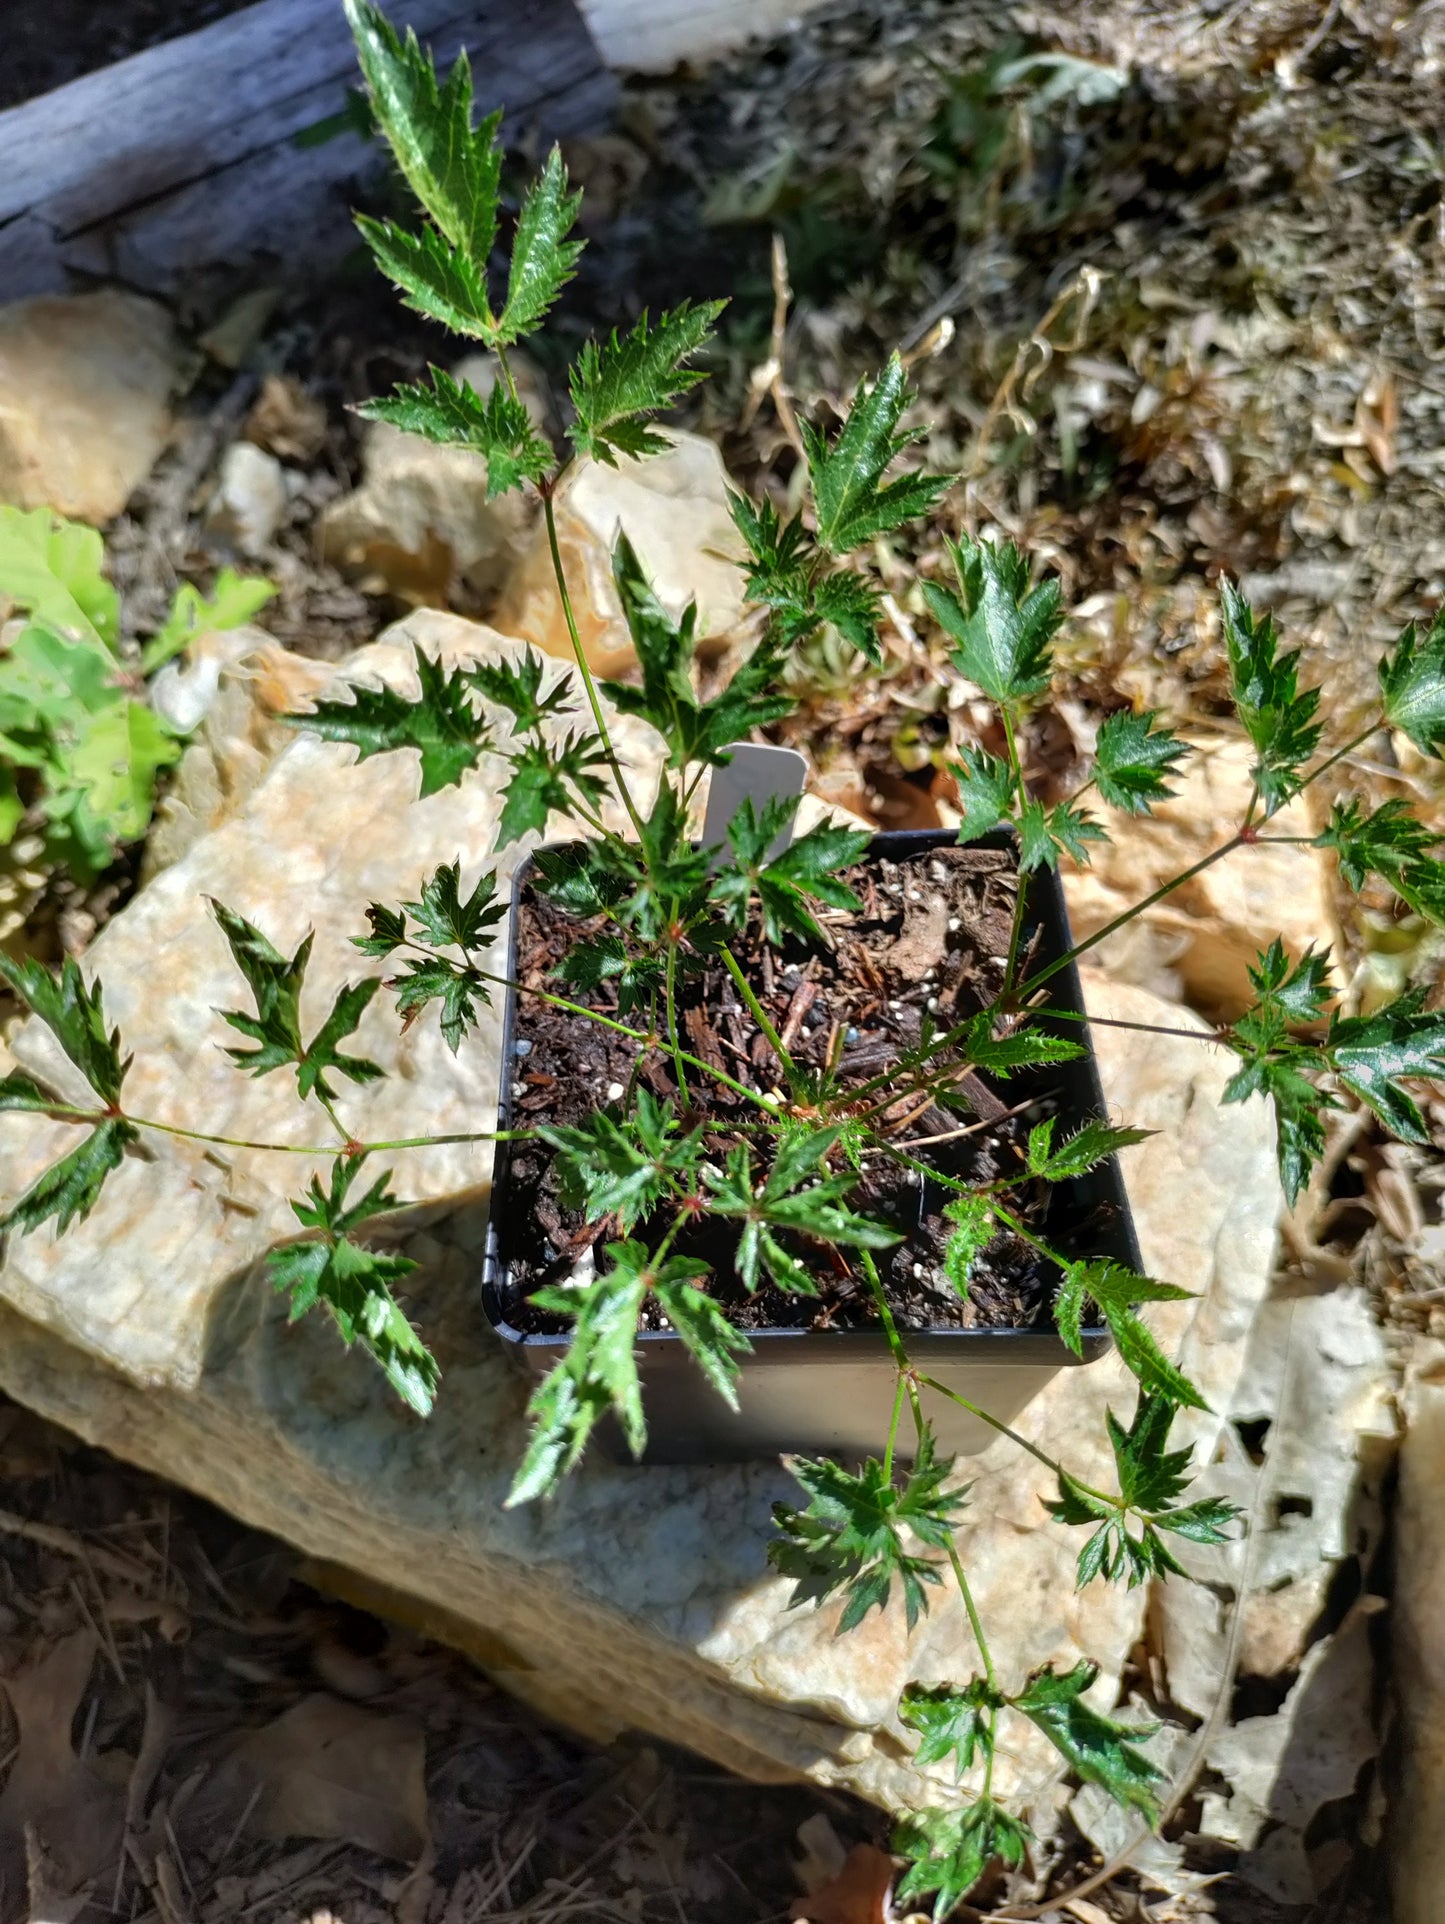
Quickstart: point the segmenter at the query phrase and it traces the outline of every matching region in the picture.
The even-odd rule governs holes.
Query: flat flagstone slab
[[[421,1265],[406,1294],[444,1372],[435,1416],[424,1423],[400,1408],[373,1367],[316,1318],[290,1327],[262,1272],[265,1251],[295,1228],[287,1203],[322,1159],[152,1140],[152,1160],[131,1159],[68,1237],[12,1238],[0,1276],[0,1387],[37,1411],[299,1546],[456,1637],[504,1683],[551,1714],[599,1738],[630,1727],[692,1747],[751,1777],[837,1783],[894,1809],[953,1794],[915,1770],[894,1712],[906,1681],[966,1680],[976,1661],[960,1600],[948,1589],[910,1638],[896,1609],[839,1638],[836,1607],[788,1609],[789,1586],[766,1569],[771,1504],[796,1489],[779,1464],[635,1469],[589,1461],[552,1503],[508,1513],[500,1507],[522,1445],[525,1390],[484,1321],[477,1293],[490,1161],[484,1145],[396,1155],[394,1189],[416,1201],[394,1238]],[[285,742],[240,808],[153,880],[100,936],[88,957],[136,1061],[126,1091],[132,1110],[247,1139],[325,1144],[282,1077],[243,1079],[223,1057],[216,1006],[234,1006],[241,986],[204,900],[218,895],[286,947],[314,927],[313,1010],[367,966],[349,946],[367,902],[414,895],[424,871],[459,854],[471,873],[490,850],[499,766],[420,804],[413,756],[354,762],[353,750],[301,735]],[[1227,1059],[1208,1042],[1095,1029],[1112,1113],[1159,1132],[1124,1163],[1148,1270],[1199,1292],[1197,1302],[1157,1306],[1152,1325],[1222,1411],[1271,1267],[1278,1203],[1269,1114],[1262,1102],[1220,1109]],[[974,1484],[960,1542],[1006,1684],[1045,1660],[1099,1662],[1105,1701],[1142,1623],[1148,1593],[1072,1587],[1078,1534],[1048,1523],[1038,1500],[1051,1481],[1034,1460],[1003,1440],[959,1469]],[[488,1127],[495,1098],[498,1015],[452,1059],[429,1020],[400,1037],[389,1004],[377,999],[356,1041],[394,1074],[345,1098],[347,1120],[364,1138]],[[1087,1477],[1106,1477],[1103,1409],[1132,1407],[1131,1383],[1114,1358],[1061,1373],[1018,1422],[1025,1434]],[[450,660],[502,655],[517,645],[455,617],[421,612],[339,671],[407,679],[413,638]],[[69,1133],[27,1117],[0,1116],[0,1206],[17,1194]],[[1086,987],[1095,1014],[1188,1026],[1178,1007],[1095,976]],[[1059,1775],[1052,1751],[1011,1730],[1009,1771],[1023,1797],[1048,1798]],[[16,1061],[64,1082],[46,1039],[27,1024],[11,1041]],[[644,730],[622,727],[618,745],[639,772],[651,755]],[[1208,1457],[1219,1419],[1200,1415],[1187,1424]]]

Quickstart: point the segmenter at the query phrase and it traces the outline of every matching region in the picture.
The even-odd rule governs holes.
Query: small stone
[[[922,892],[916,888],[912,888],[907,891],[907,899],[912,902],[921,902],[923,898]]]
[[[520,490],[487,500],[487,463],[483,456],[466,448],[443,447],[379,421],[368,426],[362,454],[363,483],[352,493],[329,505],[320,519],[322,556],[362,586],[422,605],[446,606],[460,583],[482,598],[494,596],[506,581],[526,543],[535,519],[535,507]],[[522,358],[513,357],[513,370],[529,412],[540,426],[546,421],[546,405],[541,379]],[[495,367],[488,356],[468,356],[453,373],[485,397],[495,381]]]
[[[948,919],[947,924],[947,929],[948,933],[955,934],[960,932],[962,925],[960,918],[955,916]]]
[[[594,671],[617,676],[635,664],[635,651],[621,613],[612,574],[612,551],[619,527],[627,533],[659,600],[675,618],[695,596],[700,636],[723,636],[739,622],[743,606],[742,546],[729,512],[726,472],[715,444],[699,436],[677,431],[670,453],[640,462],[622,456],[615,467],[583,460],[559,495],[556,507],[558,543],[584,650]],[[557,595],[548,541],[539,525],[493,616],[496,626],[562,658],[571,658],[571,645]]]
[[[606,1099],[610,1102],[616,1102],[622,1100],[626,1093],[624,1084],[618,1081],[614,1081],[608,1085]]]
[[[859,1040],[859,1030],[854,1026],[850,1025],[845,1029],[844,1036],[845,1045],[855,1045]]]
[[[514,1040],[513,1051],[516,1056],[523,1057],[530,1055],[534,1046],[531,1040],[525,1037]]]
[[[510,1092],[513,1100],[520,1100],[526,1093],[526,1085],[523,1081],[515,1079],[510,1083]]]
[[[169,396],[180,384],[180,356],[168,312],[156,302],[114,288],[71,296],[45,296],[0,306],[0,501],[29,509],[42,506],[97,526],[119,514],[158,457],[170,427]]]
[[[204,527],[211,540],[247,559],[257,559],[270,544],[285,513],[287,502],[286,475],[278,459],[245,440],[231,444],[223,458],[216,487],[206,510]]]

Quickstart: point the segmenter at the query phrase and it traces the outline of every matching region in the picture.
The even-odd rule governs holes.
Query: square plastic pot
[[[897,1377],[882,1330],[768,1329],[749,1331],[753,1351],[742,1358],[736,1413],[707,1385],[675,1332],[640,1331],[637,1344],[648,1430],[645,1463],[716,1462],[766,1458],[791,1452],[848,1458],[882,1454]],[[1079,1358],[1049,1329],[936,1327],[905,1332],[909,1357],[924,1372],[1008,1423],[1062,1370],[1092,1361],[1110,1346],[1106,1329],[1086,1328]],[[515,1364],[533,1381],[543,1377],[568,1347],[567,1333],[526,1334],[509,1323],[505,1309],[511,1298],[495,1226],[508,1207],[508,1144],[498,1143],[481,1287],[486,1314]],[[1142,1267],[1118,1161],[1112,1159],[1055,1191],[1062,1211],[1091,1225],[1088,1243],[1077,1253]],[[1077,1022],[1058,1021],[1056,1030],[1086,1044],[1084,1056],[1044,1072],[1057,1092],[1062,1133],[1106,1111],[1090,1036]],[[1039,928],[1038,963],[1054,961],[1073,945],[1058,876],[1042,869],[1031,875],[1027,933]],[[925,1404],[942,1451],[969,1455],[984,1448],[995,1434],[983,1421],[944,1397],[925,1390]],[[901,858],[957,844],[951,830],[880,832],[870,845],[869,858]],[[517,1033],[517,993],[511,991],[504,1009],[498,1128],[511,1127],[510,1067]],[[1084,1014],[1079,974],[1072,963],[1049,980],[1045,1009]],[[516,979],[517,902],[532,867],[526,862],[515,874],[506,974]],[[598,1443],[614,1460],[632,1461],[611,1423],[599,1426]],[[970,846],[1012,849],[1012,834],[998,830]]]

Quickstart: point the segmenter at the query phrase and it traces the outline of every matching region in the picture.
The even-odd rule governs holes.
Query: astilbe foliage
[[[882,600],[855,557],[938,509],[951,481],[917,463],[924,429],[896,355],[835,419],[805,426],[806,489],[790,510],[733,496],[757,638],[724,680],[698,692],[698,610],[664,601],[625,535],[615,544],[614,579],[639,674],[596,688],[577,642],[571,670],[528,650],[476,664],[414,650],[409,674],[321,699],[294,724],[356,753],[412,756],[423,798],[480,775],[499,789],[498,850],[570,822],[581,838],[536,854],[533,884],[578,933],[548,982],[525,991],[622,1034],[638,1064],[618,1100],[526,1133],[547,1145],[563,1205],[587,1228],[588,1261],[532,1298],[571,1338],[529,1402],[530,1434],[508,1501],[545,1497],[609,1419],[635,1454],[648,1445],[638,1330],[671,1330],[713,1391],[734,1404],[749,1340],[737,1315],[766,1291],[801,1300],[840,1274],[872,1305],[897,1367],[887,1447],[857,1467],[812,1457],[791,1460],[800,1500],[779,1504],[770,1558],[797,1607],[830,1609],[840,1635],[896,1604],[909,1628],[949,1588],[960,1594],[982,1671],[961,1683],[908,1687],[898,1710],[920,1765],[958,1783],[957,1804],[910,1816],[894,1836],[905,1865],[895,1896],[946,1916],[994,1865],[1020,1866],[1031,1837],[993,1792],[1005,1720],[1031,1722],[1078,1776],[1153,1821],[1161,1778],[1135,1728],[1099,1706],[1095,1665],[1040,1670],[1009,1692],[996,1676],[958,1535],[969,1501],[928,1417],[938,1386],[911,1361],[874,1259],[903,1234],[867,1204],[869,1172],[898,1161],[945,1198],[940,1284],[966,1298],[1001,1235],[1044,1266],[1061,1355],[1103,1327],[1137,1386],[1131,1415],[1108,1412],[1109,1488],[1045,1457],[1058,1482],[1047,1513],[1082,1534],[1077,1582],[1177,1579],[1187,1547],[1225,1542],[1239,1519],[1221,1497],[1191,1495],[1192,1449],[1171,1442],[1177,1414],[1205,1401],[1141,1309],[1186,1299],[1186,1289],[1044,1234],[1052,1185],[1078,1183],[1147,1133],[1100,1117],[1062,1121],[1041,1101],[993,1180],[970,1185],[888,1133],[898,1098],[968,1104],[966,1077],[1035,1079],[1085,1052],[1045,1011],[1047,985],[1084,946],[1039,963],[1026,938],[1026,878],[995,1003],[928,1022],[877,1083],[849,1084],[837,1048],[803,1065],[773,1029],[729,945],[827,950],[833,929],[860,906],[847,878],[870,838],[828,822],[792,839],[794,804],[745,805],[715,848],[695,845],[691,806],[700,778],[749,733],[787,719],[784,674],[795,647],[822,632],[878,661]],[[668,446],[657,417],[701,381],[719,303],[683,305],[587,344],[571,363],[569,452],[560,456],[523,406],[507,351],[540,327],[577,265],[577,199],[555,150],[505,222],[499,114],[477,121],[464,58],[446,76],[368,0],[346,0],[374,117],[422,211],[419,225],[362,220],[373,256],[412,306],[496,353],[487,393],[439,370],[365,406],[371,416],[486,458],[490,493],[534,487],[555,549],[554,497],[573,461],[643,459]],[[285,1075],[336,1139],[292,1205],[298,1231],[268,1265],[293,1317],[320,1310],[418,1414],[441,1392],[438,1368],[404,1299],[414,1268],[384,1224],[404,1206],[369,1160],[393,1145],[356,1141],[344,1109],[383,1069],[353,1036],[379,1033],[383,981],[403,1029],[435,1020],[446,1048],[461,1051],[508,980],[495,953],[505,894],[501,870],[472,849],[418,877],[413,897],[357,913],[360,981],[318,980],[311,937],[291,929],[289,954],[258,921],[218,903],[214,915],[251,1003],[221,1012],[239,1071]],[[1119,711],[1101,722],[1087,780],[1047,804],[1030,792],[1019,742],[1051,683],[1061,595],[1013,546],[960,532],[921,591],[957,674],[997,708],[1000,731],[957,752],[962,843],[1007,828],[1022,874],[1085,860],[1108,830],[1089,797],[1127,821],[1169,801],[1188,746],[1157,711]],[[1284,1191],[1296,1198],[1326,1151],[1330,1113],[1354,1098],[1406,1141],[1424,1137],[1419,1085],[1445,1076],[1445,1017],[1416,990],[1362,1011],[1336,986],[1326,954],[1291,955],[1279,940],[1255,960],[1250,1008],[1206,1037],[1236,1058],[1225,1101],[1272,1097]],[[1232,695],[1253,751],[1253,798],[1236,832],[1204,860],[1246,860],[1261,831],[1295,795],[1329,781],[1315,846],[1333,852],[1350,888],[1383,887],[1411,912],[1445,922],[1445,878],[1435,838],[1397,797],[1371,807],[1344,786],[1347,748],[1324,755],[1320,697],[1268,619],[1226,583],[1222,613]],[[82,1132],[14,1201],[0,1229],[22,1236],[84,1218],[153,1122],[126,1113],[126,1058],[97,984],[71,959],[58,973],[0,954],[0,977],[66,1057],[69,1094],[29,1065],[0,1080],[0,1116]],[[1427,756],[1445,752],[1445,620],[1406,629],[1379,667],[1380,703],[1366,729],[1397,727]],[[725,969],[771,1053],[776,1085],[761,1092],[691,1052],[679,1016],[679,986]],[[656,733],[661,769],[654,792],[633,792],[611,738],[603,700]],[[707,1100],[721,1086],[733,1108],[722,1125]],[[607,1012],[572,1001],[607,991]]]

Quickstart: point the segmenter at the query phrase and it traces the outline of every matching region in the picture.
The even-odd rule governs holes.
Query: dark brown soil
[[[918,1043],[926,1016],[943,1027],[984,1007],[1001,988],[1018,879],[1008,851],[950,846],[858,867],[845,876],[865,905],[861,917],[824,916],[835,946],[831,951],[791,940],[770,953],[754,928],[734,948],[751,986],[798,1065],[821,1070],[840,1033],[842,1084],[859,1089]],[[999,1234],[975,1265],[967,1299],[958,1297],[941,1264],[952,1227],[941,1214],[951,1192],[878,1155],[868,1160],[854,1200],[861,1212],[897,1225],[901,1242],[877,1258],[890,1299],[903,1326],[1029,1328],[1045,1324],[1056,1272],[1012,1234]],[[510,1095],[513,1127],[580,1124],[595,1108],[620,1103],[634,1077],[661,1098],[678,1099],[673,1064],[663,1048],[644,1051],[618,1033],[523,994],[517,1014]],[[975,1076],[941,1104],[915,1097],[901,1099],[885,1116],[891,1139],[952,1177],[980,1184],[1017,1171],[1022,1137],[1057,1101],[1052,1082],[1035,1075],[995,1088]],[[589,1224],[560,1200],[554,1149],[532,1139],[512,1146],[498,1223],[501,1260],[510,1267],[508,1318],[528,1331],[561,1328],[559,1320],[525,1301],[538,1287],[561,1282],[619,1229],[614,1218]],[[703,1219],[675,1247],[714,1266],[713,1289],[741,1327],[857,1328],[876,1319],[865,1282],[843,1252],[817,1244],[794,1245],[819,1281],[817,1298],[799,1298],[769,1286],[750,1296],[732,1268],[737,1237],[730,1224]],[[720,964],[710,961],[679,990],[688,1050],[762,1092],[778,1087],[777,1058]],[[520,898],[516,977],[529,988],[553,987],[550,972],[573,944],[592,931],[526,887]],[[695,1115],[709,1122],[708,1151],[718,1160],[752,1119],[744,1098],[698,1074],[689,1080]],[[1050,1236],[1069,1235],[1067,1201],[1016,1191],[1013,1205],[1040,1222],[1053,1205]],[[616,1014],[610,984],[587,999],[589,1007]],[[868,1100],[888,1100],[886,1084]]]

